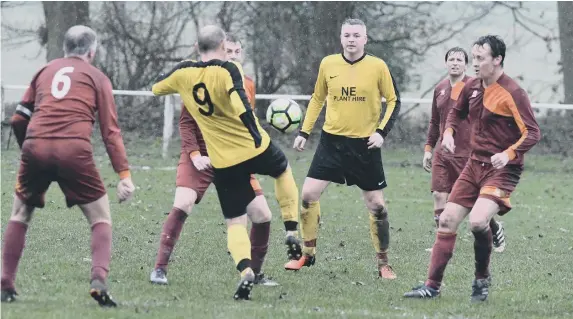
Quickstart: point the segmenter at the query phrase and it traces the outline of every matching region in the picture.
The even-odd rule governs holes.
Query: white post
[[[164,118],[163,135],[163,139],[162,158],[166,158],[168,154],[168,149],[171,137],[172,137],[173,131],[174,106],[173,100],[175,98],[171,95],[165,96],[164,109]]]

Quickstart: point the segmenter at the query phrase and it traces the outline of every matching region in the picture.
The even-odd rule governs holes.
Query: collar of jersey
[[[354,61],[350,61],[347,59],[346,58],[342,52],[341,55],[344,61],[351,65],[355,64],[359,62],[364,59],[367,54],[368,53],[364,52],[363,56],[358,59]]]

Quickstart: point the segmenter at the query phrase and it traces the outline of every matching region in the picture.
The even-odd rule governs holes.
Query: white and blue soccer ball
[[[281,98],[273,101],[269,106],[267,110],[266,117],[267,122],[274,128],[283,133],[289,133],[295,131],[300,125],[303,115],[302,110],[298,104],[294,100]]]

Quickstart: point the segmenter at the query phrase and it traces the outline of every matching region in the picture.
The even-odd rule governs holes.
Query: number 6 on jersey
[[[52,81],[51,90],[51,94],[57,99],[62,99],[69,91],[71,87],[71,81],[70,77],[65,74],[74,72],[74,67],[63,67],[55,73],[54,77]],[[61,89],[59,89],[60,83],[64,84]]]

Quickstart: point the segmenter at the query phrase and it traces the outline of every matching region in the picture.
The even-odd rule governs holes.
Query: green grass
[[[148,283],[165,214],[171,209],[174,192],[175,171],[158,168],[177,165],[178,152],[175,144],[168,160],[159,159],[160,147],[159,143],[130,143],[128,151],[133,169],[133,179],[138,187],[136,197],[126,205],[116,204],[115,179],[103,147],[96,147],[96,156],[110,193],[114,225],[113,250],[110,278],[111,292],[120,305],[117,309],[100,309],[87,293],[90,264],[89,228],[79,209],[67,209],[59,188],[54,184],[48,192],[46,208],[36,212],[28,233],[26,249],[20,265],[17,282],[20,298],[15,304],[2,304],[2,318],[290,318],[294,316],[308,318],[564,318],[573,316],[573,256],[572,161],[548,156],[530,156],[520,184],[511,198],[515,209],[502,219],[506,226],[508,245],[506,252],[492,256],[493,283],[489,302],[482,304],[470,304],[469,298],[473,269],[472,237],[465,223],[460,230],[455,255],[447,269],[442,296],[436,300],[404,300],[401,295],[426,277],[429,253],[424,250],[433,244],[432,198],[428,190],[430,177],[419,165],[422,153],[386,149],[384,159],[389,187],[384,191],[389,203],[391,227],[391,261],[399,277],[394,281],[382,281],[376,277],[374,256],[368,232],[368,216],[358,189],[332,184],[321,198],[323,224],[319,233],[317,265],[295,273],[287,273],[282,268],[285,261],[282,224],[269,177],[260,179],[274,214],[270,248],[265,267],[266,274],[281,282],[281,287],[256,287],[251,302],[234,302],[232,298],[238,275],[226,251],[226,234],[214,188],[210,188],[205,198],[188,219],[173,257],[169,274],[170,286],[154,286]],[[6,224],[12,204],[12,193],[18,162],[18,151],[2,151],[2,229]],[[312,151],[298,154],[288,150],[288,154],[300,189],[312,157]]]

